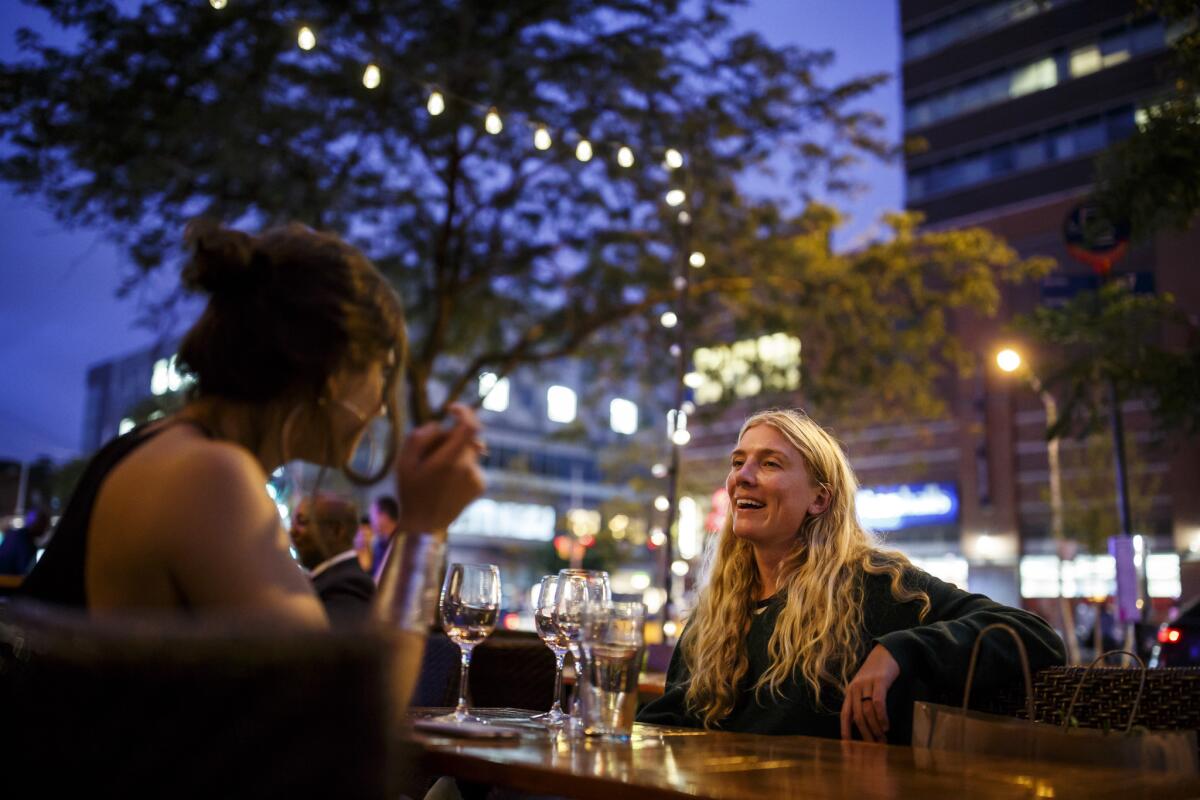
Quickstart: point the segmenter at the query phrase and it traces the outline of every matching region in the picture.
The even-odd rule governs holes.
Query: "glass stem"
[[[562,691],[562,676],[566,652],[564,651],[555,652],[556,660],[556,675],[554,693],[554,701],[550,712],[552,715],[562,713],[562,709],[560,700]]]
[[[460,646],[461,654],[461,660],[459,694],[458,703],[455,712],[456,717],[461,719],[467,716],[468,709],[467,705],[468,675],[472,651],[473,648],[468,646]]]

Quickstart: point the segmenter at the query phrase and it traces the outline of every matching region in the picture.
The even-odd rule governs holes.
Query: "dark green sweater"
[[[898,603],[892,595],[887,575],[864,575],[864,646],[857,659],[860,664],[876,643],[885,647],[900,666],[900,674],[888,693],[889,743],[910,742],[913,700],[930,700],[960,705],[971,649],[980,629],[1000,621],[1015,628],[1027,648],[1032,671],[1065,662],[1062,641],[1042,619],[1030,613],[999,604],[980,594],[970,594],[915,568],[904,577],[907,583],[927,591],[932,606],[924,620],[918,620],[919,602]],[[718,724],[720,730],[772,734],[798,734],[839,738],[842,694],[831,688],[822,691],[823,708],[818,708],[813,691],[802,679],[786,682],[779,697],[764,689],[756,699],[752,686],[769,665],[768,644],[784,602],[778,596],[764,602],[766,608],[754,616],[745,642],[750,669],[739,687],[739,697],[731,714]],[[972,706],[990,693],[1019,681],[1021,672],[1014,642],[1006,633],[993,632],[983,641],[972,694]],[[700,720],[686,712],[684,697],[690,673],[678,646],[669,665],[665,694],[647,705],[637,716],[639,722],[672,726],[701,727]]]

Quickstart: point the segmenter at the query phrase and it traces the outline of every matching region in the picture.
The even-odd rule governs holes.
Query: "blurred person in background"
[[[391,496],[385,495],[375,499],[370,508],[369,520],[374,535],[373,550],[373,571],[377,575],[388,547],[394,534],[399,528],[399,506],[395,498]]]
[[[305,568],[333,626],[341,627],[364,623],[367,619],[375,592],[375,582],[361,566],[354,545],[358,514],[354,503],[330,493],[319,493],[312,499],[304,498],[297,506],[292,516],[291,537],[300,561]]]
[[[49,515],[44,508],[32,508],[24,515],[23,526],[11,528],[4,533],[3,542],[0,542],[0,574],[25,576],[36,564],[36,553],[41,540],[49,528]]]
[[[375,538],[368,515],[362,515],[359,520],[354,539],[354,547],[358,555],[358,560],[363,570],[369,574],[374,574],[374,542]]]

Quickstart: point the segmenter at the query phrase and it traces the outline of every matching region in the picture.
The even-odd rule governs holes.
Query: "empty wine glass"
[[[578,720],[579,697],[578,682],[582,677],[580,641],[584,610],[591,606],[603,606],[612,601],[608,572],[577,569],[564,569],[558,575],[554,615],[554,622],[563,637],[574,660],[577,684],[572,703],[571,718]]]
[[[532,719],[541,721],[550,727],[559,727],[565,723],[568,717],[562,710],[561,704],[562,674],[565,658],[568,651],[569,642],[553,620],[557,598],[558,576],[548,575],[543,577],[535,589],[534,598],[534,613],[535,625],[538,635],[555,656],[556,668],[553,705],[548,712],[534,716]]]
[[[461,649],[461,666],[458,704],[454,712],[442,718],[448,721],[487,723],[482,719],[470,714],[467,704],[468,674],[473,648],[486,639],[495,628],[501,599],[499,571],[495,565],[454,564],[450,565],[445,578],[440,600],[441,620],[446,633]]]

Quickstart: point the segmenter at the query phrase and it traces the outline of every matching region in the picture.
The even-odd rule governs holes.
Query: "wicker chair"
[[[388,685],[389,661],[387,639],[373,634],[288,634],[263,629],[193,626],[164,621],[98,621],[61,611],[8,605],[0,615],[0,708],[4,709],[6,779],[29,782],[12,796],[76,794],[81,780],[92,792],[178,796],[296,796],[393,797],[400,762],[391,735],[392,705]]]

